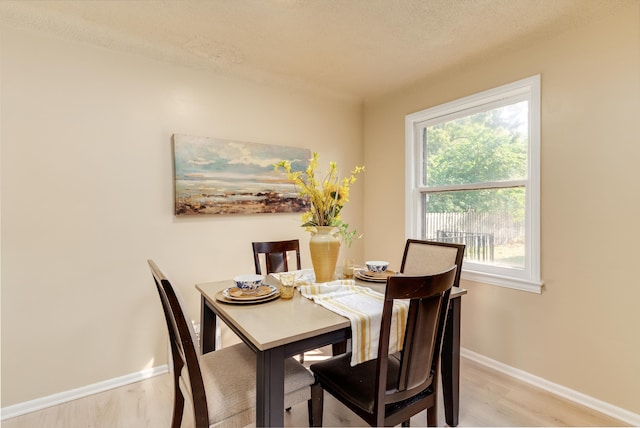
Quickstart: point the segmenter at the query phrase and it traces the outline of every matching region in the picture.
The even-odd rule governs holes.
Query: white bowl
[[[263,276],[259,275],[252,274],[248,275],[242,275],[234,277],[233,279],[237,288],[248,291],[251,291],[256,289],[261,285],[263,280]]]
[[[382,261],[366,261],[365,263],[369,271],[379,273],[379,272],[383,272],[387,270],[389,263],[390,262]]]

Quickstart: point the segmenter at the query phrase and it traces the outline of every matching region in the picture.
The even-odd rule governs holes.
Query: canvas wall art
[[[285,173],[274,171],[273,164],[283,160],[290,160],[295,170],[304,170],[307,166],[312,153],[308,149],[176,134],[173,137],[175,172],[175,215],[190,215],[243,214],[262,213],[287,213],[304,211],[307,207],[308,202],[300,198],[293,183],[287,179]]]

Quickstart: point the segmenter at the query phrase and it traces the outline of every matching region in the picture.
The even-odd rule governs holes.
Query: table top
[[[257,349],[261,351],[327,333],[350,327],[350,323],[348,319],[325,308],[304,297],[296,290],[292,299],[288,300],[278,299],[263,303],[247,305],[239,305],[220,302],[215,297],[218,292],[235,285],[232,280],[221,281],[197,284],[196,288],[211,306],[245,335]],[[385,284],[363,282],[356,280],[357,285],[367,286],[375,290],[383,292]],[[466,290],[454,287],[451,297],[454,298],[466,294]],[[276,285],[277,280],[271,276],[267,276],[264,283]]]

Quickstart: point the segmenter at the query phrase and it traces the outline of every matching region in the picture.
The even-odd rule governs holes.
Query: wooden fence
[[[495,246],[511,244],[524,241],[524,222],[515,220],[508,211],[501,212],[487,213],[468,212],[464,213],[426,213],[425,218],[425,239],[432,239],[441,241],[462,243],[466,245],[465,258],[479,260],[493,260]]]

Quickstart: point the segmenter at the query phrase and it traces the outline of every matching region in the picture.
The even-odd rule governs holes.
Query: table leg
[[[256,354],[256,427],[284,427],[284,348],[274,348],[266,351],[258,351]]]
[[[335,356],[343,354],[347,352],[347,346],[348,342],[346,340],[341,342],[332,344],[332,355]]]
[[[200,333],[200,342],[202,355],[203,354],[216,350],[216,330],[217,318],[213,310],[208,305],[206,300],[203,296],[201,299],[201,310]]]
[[[458,425],[459,409],[460,355],[460,334],[461,312],[461,298],[455,298],[450,300],[449,308],[443,341],[441,363],[441,368],[445,416],[447,425],[454,427]]]

